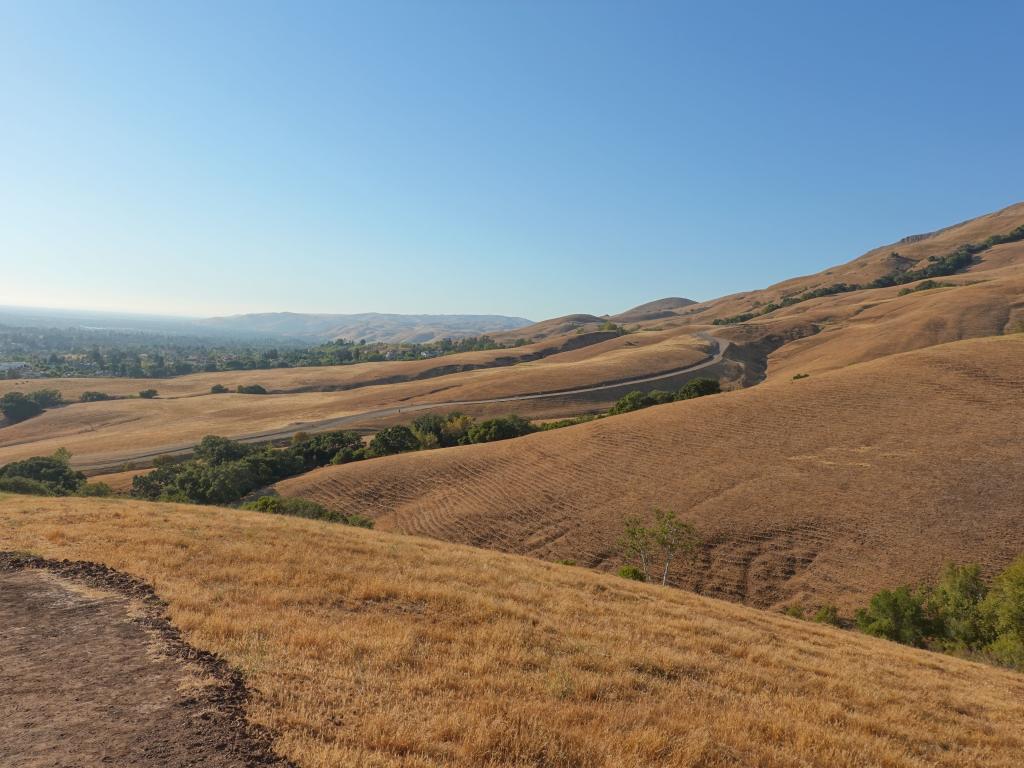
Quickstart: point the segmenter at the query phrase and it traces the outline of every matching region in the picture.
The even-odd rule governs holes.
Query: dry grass
[[[77,461],[87,466],[100,461],[123,461],[142,451],[168,451],[190,446],[208,434],[240,436],[273,429],[301,429],[300,424],[385,408],[419,403],[486,399],[588,386],[680,368],[704,359],[706,342],[687,334],[640,334],[635,337],[623,337],[516,366],[472,370],[424,380],[365,386],[345,391],[258,395],[225,394],[150,400],[134,399],[75,404],[45,412],[40,416],[0,430],[0,464],[34,455],[46,455],[63,446],[69,449]],[[516,412],[524,416],[559,416],[580,411],[580,404],[540,401],[500,404],[483,412]],[[294,369],[286,374],[270,371],[245,373],[254,381],[271,381],[273,376],[324,376],[327,370],[344,377],[347,367],[331,369]],[[153,383],[162,393],[168,385],[184,386],[182,378]],[[31,387],[62,386],[48,380],[33,380]],[[345,425],[349,427],[372,423],[369,419]],[[584,408],[594,407],[587,399]]]
[[[1024,335],[942,345],[795,381],[776,379],[750,389],[655,408],[512,441],[402,455],[320,470],[277,484],[280,494],[311,498],[338,510],[372,515],[382,528],[556,560],[569,559],[597,567],[617,568],[623,517],[659,507],[676,509],[702,532],[708,544],[696,569],[676,572],[678,582],[706,593],[765,606],[799,601],[812,606],[832,600],[848,611],[878,589],[907,581],[932,579],[948,559],[981,562],[991,573],[1024,551],[1021,505],[1024,494],[1024,390]]]
[[[1012,768],[1024,753],[1024,676],[659,587],[645,586],[578,569],[419,539],[232,510],[100,500],[9,498],[0,499],[0,547],[32,551],[48,557],[96,560],[152,582],[192,644],[220,653],[244,671],[256,692],[250,717],[275,731],[279,748],[302,766],[608,766],[847,766]]]

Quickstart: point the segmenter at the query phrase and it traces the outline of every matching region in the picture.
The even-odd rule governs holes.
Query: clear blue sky
[[[0,0],[0,303],[194,314],[270,311],[505,313],[539,319],[569,312],[613,312],[669,294],[704,299],[824,268],[904,235],[943,226],[1024,199],[1023,4],[963,2],[737,3],[527,1],[143,3]]]

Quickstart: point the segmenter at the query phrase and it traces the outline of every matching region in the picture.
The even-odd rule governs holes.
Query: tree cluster
[[[659,390],[654,390],[649,392],[633,391],[620,398],[609,411],[608,415],[615,415],[675,401],[686,400],[718,393],[722,390],[717,379],[697,378],[689,381],[681,387],[675,393]]]
[[[838,283],[828,286],[823,286],[802,293],[784,297],[777,302],[771,302],[748,312],[724,318],[715,319],[712,324],[721,325],[741,323],[784,307],[821,297],[858,290],[891,287],[927,279],[955,274],[972,265],[977,255],[997,245],[1024,240],[1024,226],[1019,226],[1007,234],[991,236],[980,243],[968,243],[943,256],[930,256],[924,266],[913,269],[896,270],[865,284]],[[928,288],[941,287],[933,283]],[[898,258],[900,254],[893,252],[892,256]]]
[[[1003,665],[1024,669],[1024,557],[1021,557],[989,582],[984,581],[979,565],[947,565],[937,584],[930,588],[916,589],[906,586],[879,592],[871,598],[869,605],[856,613],[857,626],[865,633],[913,646],[987,659]]]

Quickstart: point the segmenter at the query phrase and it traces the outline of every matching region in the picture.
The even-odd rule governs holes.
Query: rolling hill
[[[351,314],[309,314],[286,312],[272,313],[257,313],[209,318],[198,322],[200,326],[223,333],[227,332],[295,339],[315,343],[341,339],[394,343],[425,343],[449,337],[454,338],[477,336],[509,331],[530,325],[531,321],[521,318],[496,315],[412,315],[373,313]]]
[[[1015,768],[1024,749],[1024,679],[1018,674],[666,588],[644,585],[579,569],[424,539],[236,510],[94,499],[48,499],[0,497],[0,540],[3,546],[52,558],[97,562],[147,581],[166,602],[169,617],[194,647],[215,653],[243,672],[251,693],[245,706],[249,720],[271,731],[276,749],[303,768],[343,765],[428,768],[443,766],[622,768],[654,765],[711,768],[742,765],[919,768]]]
[[[673,582],[705,593],[761,606],[836,603],[848,611],[879,588],[933,577],[947,560],[980,562],[992,571],[1024,552],[1020,502],[1024,497],[1024,388],[1024,335],[956,342],[884,358],[795,381],[773,377],[757,387],[663,406],[507,442],[399,455],[357,464],[327,467],[277,484],[281,495],[310,498],[338,510],[372,515],[380,528],[603,568],[618,567],[623,518],[658,507],[676,509],[701,532],[707,543],[695,568],[679,567]]]

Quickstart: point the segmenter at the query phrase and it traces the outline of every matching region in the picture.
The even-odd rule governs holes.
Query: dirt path
[[[152,592],[130,579],[92,564],[47,564],[42,561],[0,555],[0,764],[6,768],[82,768],[103,766],[232,768],[259,765],[284,765],[269,752],[269,740],[246,725],[243,714],[244,688],[222,663],[185,645],[163,618]]]
[[[264,442],[287,439],[297,432],[320,432],[350,426],[362,421],[405,413],[413,413],[442,408],[450,409],[472,405],[482,405],[578,395],[659,381],[703,370],[721,362],[732,342],[699,331],[695,335],[711,343],[712,350],[707,358],[695,364],[656,374],[607,382],[580,388],[514,395],[488,399],[429,402],[389,407],[308,422],[296,422],[284,427],[239,435],[228,435],[231,439],[247,443]],[[158,456],[190,454],[195,446],[192,442],[151,448],[144,451],[126,452],[91,461],[72,461],[75,468],[88,473],[115,471],[128,463],[150,461]]]

